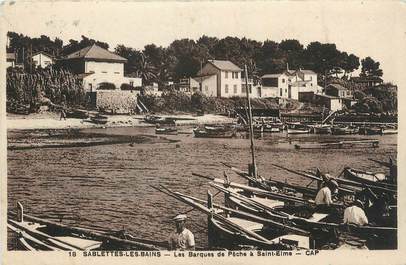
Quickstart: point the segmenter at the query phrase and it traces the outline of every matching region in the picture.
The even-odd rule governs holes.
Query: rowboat
[[[265,124],[263,128],[264,133],[265,132],[276,133],[281,131],[281,127],[277,125],[271,124]]]
[[[90,117],[90,121],[96,124],[106,124],[108,121],[108,117],[106,116],[102,116],[104,115],[97,114],[97,115]]]
[[[348,167],[346,167],[343,171],[344,177],[351,180],[361,183],[363,183],[389,189],[394,191],[395,192],[397,188],[396,184],[389,183],[386,175],[382,173],[374,173],[355,169]]]
[[[371,135],[381,135],[382,133],[382,129],[379,127],[360,127],[359,132],[360,134]]]
[[[336,238],[335,231],[345,232],[356,236],[360,241],[364,240],[366,245],[370,249],[379,249],[396,248],[397,242],[396,238],[397,232],[396,226],[372,226],[370,225],[360,226],[342,223],[342,212],[338,214],[328,214],[316,211],[312,208],[307,206],[292,206],[288,204],[279,204],[274,201],[262,198],[254,197],[247,197],[234,191],[231,188],[221,189],[226,194],[225,199],[228,207],[237,209],[258,216],[290,225],[310,232],[315,248],[319,249],[329,244],[338,242],[340,238]]]
[[[386,127],[381,129],[381,134],[397,134],[398,132],[397,128],[391,127]]]
[[[294,129],[288,128],[287,131],[288,134],[306,134],[310,133],[310,129]]]
[[[16,237],[17,248],[20,249],[35,251],[48,250],[65,250],[78,251],[101,250],[154,250],[154,251],[167,249],[164,242],[153,242],[148,240],[125,237],[123,233],[123,238],[118,236],[95,230],[84,228],[73,227],[60,223],[32,216],[24,213],[22,204],[18,203],[17,214],[9,213],[7,224],[8,229],[15,233]]]
[[[379,141],[377,140],[355,140],[353,141],[347,141],[329,142],[307,143],[300,144],[296,144],[294,145],[296,149],[334,149],[349,148],[360,147],[360,146],[364,148],[367,147],[374,147],[372,148],[378,147]]]
[[[194,129],[193,130],[194,136],[197,138],[231,138],[235,136],[236,132],[233,128],[225,126],[205,126],[203,127],[198,127]]]
[[[155,134],[173,135],[176,135],[178,132],[176,127],[166,127],[162,128],[156,128],[155,130]]]
[[[334,135],[342,135],[353,134],[357,134],[359,132],[359,128],[358,127],[350,126],[343,126],[345,127],[339,126],[334,126],[331,128],[333,136]]]
[[[311,131],[312,132],[316,134],[330,134],[331,132],[331,125],[325,124],[318,124],[314,125],[310,125],[309,127]]]
[[[313,247],[311,238],[309,237],[309,233],[300,229],[291,227],[288,225],[263,218],[213,203],[211,194],[209,191],[207,205],[203,200],[171,190],[162,186],[154,188],[191,206],[200,211],[208,215],[208,242],[210,248],[236,250],[246,249],[269,250],[283,250],[308,249]]]

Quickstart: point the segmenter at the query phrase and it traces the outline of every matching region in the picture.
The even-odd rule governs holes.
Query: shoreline
[[[155,127],[155,125],[143,122],[144,115],[103,115],[108,117],[108,122],[105,124],[95,124],[83,119],[69,118],[65,120],[60,120],[58,114],[54,113],[45,113],[41,114],[19,115],[7,114],[6,120],[7,130],[10,131],[52,129],[78,129],[101,128],[130,127]],[[186,120],[180,120],[176,121],[177,125],[182,126],[188,126],[204,124],[217,124],[232,123],[235,119],[219,115],[211,114],[206,114],[202,116],[194,116],[190,114],[176,114],[172,115],[158,115],[164,117],[176,117],[182,119],[188,119]]]

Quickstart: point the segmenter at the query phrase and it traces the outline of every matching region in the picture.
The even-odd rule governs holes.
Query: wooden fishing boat
[[[159,127],[161,128],[156,128],[155,130],[155,134],[171,135],[175,135],[178,134],[178,131],[176,127]]]
[[[358,134],[359,132],[359,128],[354,126],[333,126],[331,129],[333,135],[343,135],[354,134]]]
[[[377,249],[393,248],[396,243],[396,235],[397,231],[396,224],[396,215],[392,215],[389,219],[394,219],[390,226],[376,226],[367,225],[362,227],[354,225],[346,224],[342,223],[343,218],[342,211],[329,214],[315,211],[315,209],[307,205],[297,206],[292,205],[275,200],[271,200],[257,197],[248,197],[237,192],[239,191],[231,188],[224,188],[214,184],[210,185],[225,193],[225,197],[226,205],[231,208],[247,212],[254,215],[286,224],[310,232],[314,241],[315,248],[323,248],[323,246],[339,239],[335,237],[334,229],[343,232],[347,232],[356,236],[362,239],[368,239],[368,248]],[[385,246],[386,241],[390,241],[389,245]]]
[[[213,203],[212,196],[208,191],[208,200],[206,205],[203,200],[177,192],[174,192],[166,188],[161,185],[160,188],[154,187],[156,189],[187,204],[208,215],[208,237],[209,247],[217,249],[220,248],[234,250],[248,249],[267,250],[283,250],[308,249],[313,247],[312,242],[308,232],[295,228],[285,224],[269,220]]]
[[[310,129],[314,132],[312,133],[319,134],[331,134],[331,125],[325,124],[319,124],[311,126],[311,128]]]
[[[355,169],[348,167],[346,167],[343,171],[344,178],[345,178],[361,183],[363,183],[385,188],[395,191],[397,189],[397,185],[392,183],[388,182],[388,179],[386,175],[382,173],[374,173]]]
[[[17,214],[9,213],[7,221],[7,228],[16,234],[17,249],[32,250],[62,250],[79,251],[102,250],[165,250],[166,243],[162,242],[153,242],[148,240],[138,239],[131,237],[131,240],[95,230],[68,226],[61,223],[48,220],[24,214],[22,205],[18,203]]]
[[[90,121],[93,123],[98,124],[106,124],[108,121],[108,117],[106,116],[102,116],[104,115],[97,114],[97,115],[90,117]]]
[[[68,109],[66,112],[66,117],[69,118],[85,119],[89,118],[89,115],[87,111],[78,109]]]
[[[287,131],[288,134],[306,134],[310,133],[310,129],[296,129],[288,128]]]
[[[236,135],[236,131],[232,127],[224,126],[206,126],[202,127],[198,127],[194,129],[193,130],[194,136],[197,138],[231,138],[235,136]]]
[[[335,149],[348,148],[361,147],[363,148],[368,147],[377,148],[379,144],[379,140],[356,140],[352,141],[346,141],[330,142],[326,142],[308,143],[296,144],[294,145],[296,149]]]
[[[281,127],[275,124],[265,124],[263,127],[263,131],[269,133],[276,133],[281,131]]]
[[[299,123],[287,123],[287,133],[290,134],[305,134],[310,133],[311,129],[307,126],[303,124]]]
[[[381,129],[381,134],[397,134],[398,132],[397,128],[395,127],[384,127],[382,128]]]
[[[382,129],[379,127],[361,127],[360,130],[360,134],[371,135],[381,135],[382,133]]]

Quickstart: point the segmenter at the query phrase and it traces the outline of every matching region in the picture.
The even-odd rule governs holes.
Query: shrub
[[[104,82],[100,83],[97,89],[102,90],[115,90],[116,88],[115,84],[108,82]]]

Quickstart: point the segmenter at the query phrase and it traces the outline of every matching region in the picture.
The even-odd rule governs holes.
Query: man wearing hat
[[[319,190],[316,196],[315,201],[316,206],[318,211],[328,211],[330,207],[330,206],[333,202],[332,197],[332,193],[336,192],[338,188],[338,183],[333,179],[329,179],[324,187]]]
[[[364,203],[359,199],[357,199],[353,204],[352,206],[346,208],[344,212],[344,215],[343,222],[349,224],[353,224],[361,226],[368,224],[368,219],[363,209],[364,207]]]
[[[185,222],[187,218],[187,216],[183,214],[180,214],[173,218],[176,226],[176,229],[170,236],[168,241],[169,245],[169,250],[193,250],[195,249],[195,245],[194,236],[192,232],[186,228],[185,227]]]

